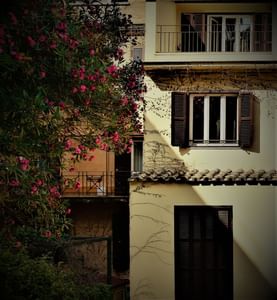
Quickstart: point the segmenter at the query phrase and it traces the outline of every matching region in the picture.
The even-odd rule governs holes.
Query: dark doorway
[[[112,222],[113,232],[113,267],[115,271],[119,272],[123,272],[129,269],[129,208],[127,203],[122,204],[118,212],[114,213]]]
[[[233,300],[233,251],[232,222],[232,207],[189,206],[175,207],[175,282],[176,300],[190,299],[191,300]]]
[[[125,153],[120,155],[116,155],[115,160],[115,191],[116,195],[128,195],[129,193],[129,184],[128,179],[130,178],[131,170],[131,154]]]

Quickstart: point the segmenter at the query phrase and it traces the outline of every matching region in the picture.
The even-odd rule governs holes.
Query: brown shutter
[[[172,113],[171,136],[171,144],[174,146],[185,147],[189,146],[189,130],[188,132],[189,126],[189,100],[187,95],[183,93],[172,92]]]
[[[247,94],[243,94],[241,95],[240,112],[240,119],[239,138],[239,142],[241,147],[243,148],[247,148],[251,147],[253,138],[253,95]]]

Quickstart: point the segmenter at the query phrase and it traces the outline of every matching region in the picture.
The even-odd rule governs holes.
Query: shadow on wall
[[[174,292],[174,206],[179,205],[208,205],[191,186],[174,184],[152,183],[138,183],[131,186],[132,191],[132,195],[130,211],[131,219],[131,291],[133,300],[166,299],[171,300]],[[233,258],[234,286],[234,300],[277,300],[277,293],[256,265],[242,249],[236,240],[233,240]],[[223,227],[227,225],[222,222]]]

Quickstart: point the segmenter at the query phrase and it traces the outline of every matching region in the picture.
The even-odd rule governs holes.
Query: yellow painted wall
[[[174,205],[229,205],[233,206],[234,266],[234,300],[274,300],[274,283],[276,289],[276,280],[274,267],[276,254],[274,242],[275,234],[275,220],[274,216],[275,202],[275,192],[276,188],[255,186],[229,187],[224,186],[216,187],[193,187],[179,184],[164,184],[152,183],[142,184],[131,183],[130,211],[131,217],[130,223],[131,253],[130,277],[131,285],[131,300],[138,300],[174,300]]]

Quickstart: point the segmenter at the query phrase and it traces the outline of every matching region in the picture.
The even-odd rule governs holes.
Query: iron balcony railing
[[[63,191],[63,197],[89,196],[93,197],[104,196],[129,196],[129,184],[128,180],[131,174],[129,171],[101,172],[80,171],[78,172],[72,172],[69,174],[63,174],[63,180],[64,184]]]
[[[248,26],[244,24],[244,27],[228,28],[222,31],[222,26],[214,25],[202,30],[195,30],[185,26],[158,25],[156,35],[156,52],[160,53],[191,52],[260,52],[271,51],[272,45],[271,31],[261,30],[254,30],[249,24]],[[200,24],[198,28],[201,28]]]

